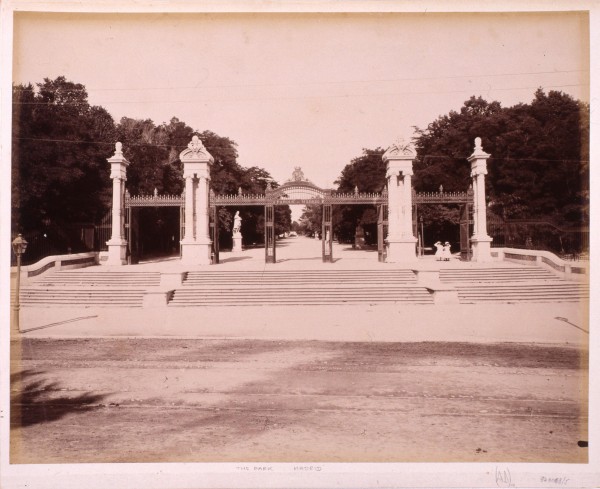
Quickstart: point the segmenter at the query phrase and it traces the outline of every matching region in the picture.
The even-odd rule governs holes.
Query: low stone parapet
[[[536,265],[550,270],[565,280],[581,281],[585,281],[589,279],[589,267],[585,265],[572,263],[563,260],[553,253],[542,250],[530,250],[510,248],[497,248],[492,250],[492,256],[499,261],[508,261],[520,263],[535,263]]]
[[[80,253],[61,255],[56,255],[48,256],[33,264],[25,266],[21,266],[21,281],[25,283],[27,279],[38,276],[51,269],[60,270],[82,268],[99,264],[99,256],[97,252],[88,252],[84,253]],[[16,275],[17,267],[11,267],[11,275]]]

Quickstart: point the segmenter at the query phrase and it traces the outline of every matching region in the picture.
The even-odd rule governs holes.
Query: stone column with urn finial
[[[124,199],[126,176],[126,172],[129,162],[123,155],[122,148],[122,143],[117,142],[115,146],[115,152],[113,156],[107,160],[110,164],[110,177],[113,182],[112,221],[112,234],[111,239],[107,241],[108,251],[107,265],[123,265],[127,263],[127,242],[124,236]]]
[[[181,241],[181,252],[182,262],[193,265],[209,265],[211,261],[211,249],[209,211],[209,198],[210,166],[214,160],[197,135],[194,135],[187,148],[180,153],[180,159],[183,165],[183,175],[185,182],[184,200],[185,210],[185,220],[184,235]]]
[[[382,158],[387,167],[386,173],[388,201],[388,235],[386,239],[388,248],[386,262],[402,262],[413,261],[417,259],[416,250],[417,239],[413,236],[412,215],[412,185],[413,163],[416,153],[411,145],[401,139],[388,148]]]
[[[467,159],[471,164],[471,169],[472,185],[474,196],[474,226],[473,235],[471,239],[473,254],[472,261],[481,262],[487,262],[492,261],[491,250],[490,250],[492,239],[487,233],[487,208],[485,190],[485,176],[487,173],[487,160],[491,155],[483,151],[482,146],[481,138],[477,137],[475,141],[474,153]]]

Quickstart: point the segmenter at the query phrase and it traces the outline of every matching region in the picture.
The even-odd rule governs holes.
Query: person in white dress
[[[449,261],[451,257],[451,246],[449,242],[445,242],[444,247],[443,245],[442,256],[444,261]]]
[[[442,260],[443,246],[441,242],[439,241],[437,241],[434,245],[436,249],[435,256],[435,257],[437,261],[441,261]]]

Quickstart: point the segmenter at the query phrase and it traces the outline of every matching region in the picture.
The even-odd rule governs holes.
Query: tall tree
[[[446,190],[465,190],[470,183],[469,166],[466,160],[472,151],[475,137],[481,137],[484,149],[493,156],[488,163],[487,191],[492,210],[506,217],[537,217],[558,220],[587,220],[589,216],[588,150],[589,140],[589,106],[561,92],[551,90],[547,95],[539,88],[530,104],[519,104],[509,108],[502,108],[498,102],[489,103],[481,98],[471,97],[458,112],[453,111],[435,120],[424,129],[416,129],[415,143],[418,156],[415,165],[414,185],[417,190],[435,190],[442,184]]]
[[[18,85],[13,87],[13,149],[12,164],[13,174],[12,191],[13,229],[29,233],[54,223],[58,226],[75,222],[93,222],[103,215],[110,200],[110,187],[109,176],[106,170],[106,158],[110,156],[114,148],[115,128],[113,119],[103,108],[89,105],[87,93],[83,85],[71,82],[61,76],[53,80],[47,78],[34,89],[32,85]]]

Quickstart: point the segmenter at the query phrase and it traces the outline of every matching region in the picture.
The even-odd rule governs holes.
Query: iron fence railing
[[[102,219],[95,227],[94,236],[94,251],[108,251],[108,246],[106,243],[110,240],[112,232],[112,210],[109,209],[107,213]]]

